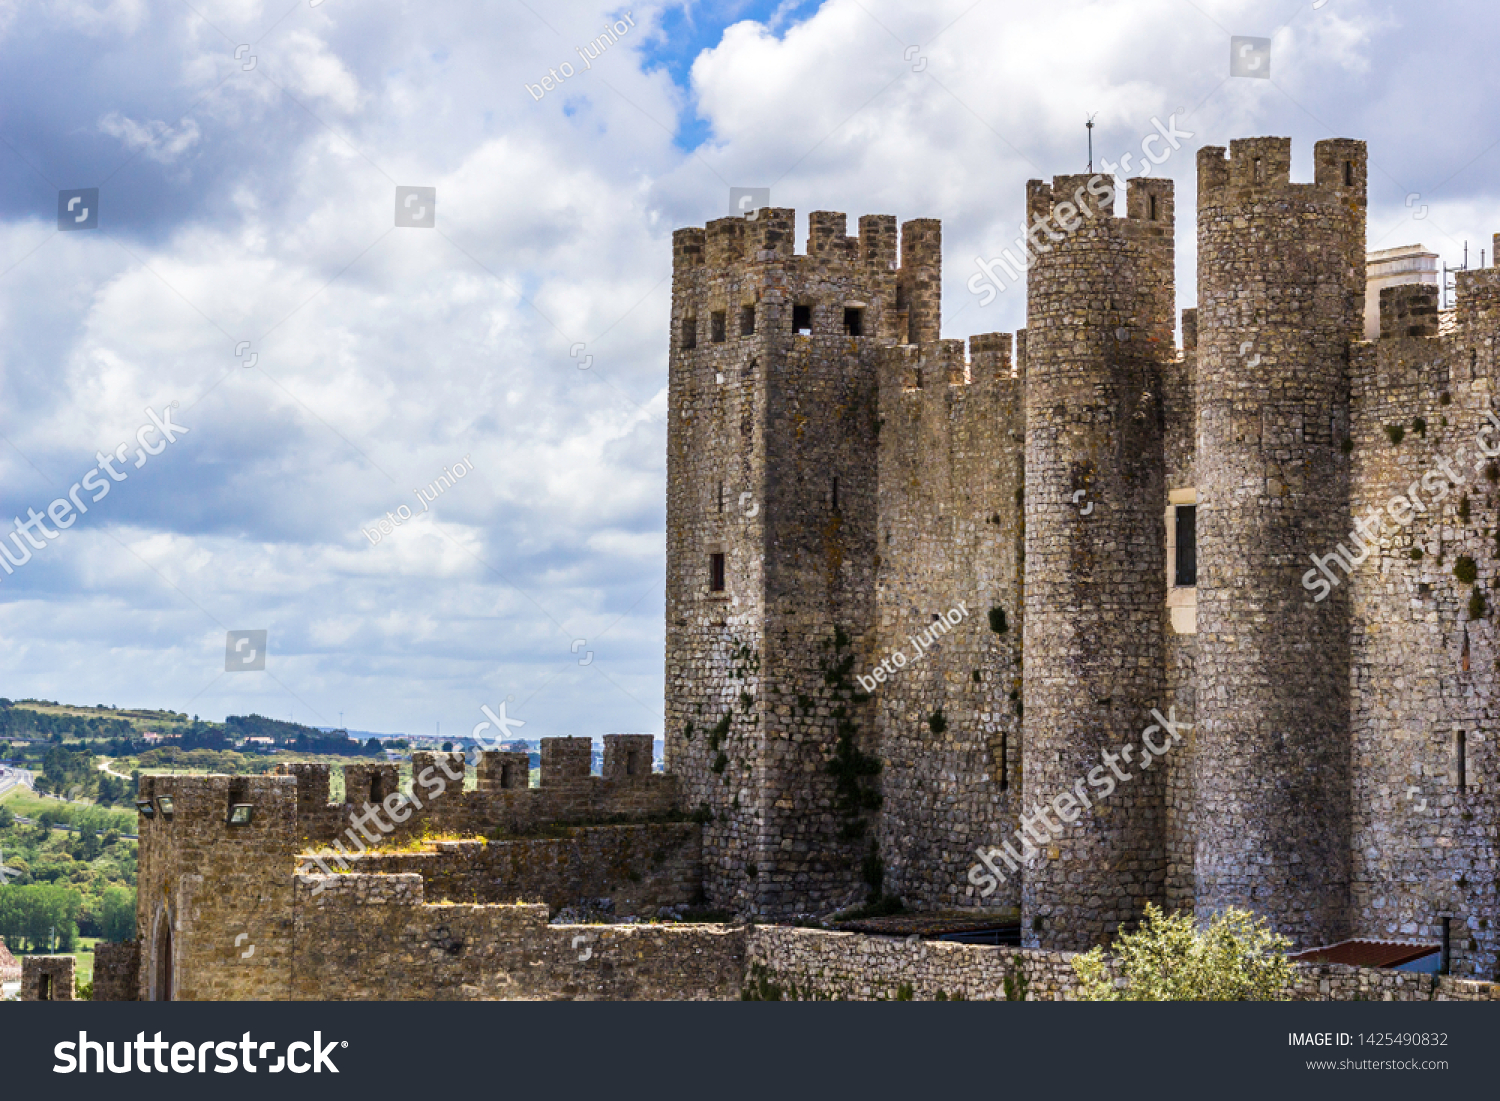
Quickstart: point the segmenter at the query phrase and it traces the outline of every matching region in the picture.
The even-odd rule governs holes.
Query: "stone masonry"
[[[1318,142],[1312,183],[1292,182],[1290,140],[1255,137],[1199,153],[1197,302],[1173,340],[1174,198],[1170,181],[1131,180],[1119,217],[1096,177],[1066,176],[1027,185],[1035,254],[1026,258],[1028,325],[1010,348],[1005,333],[939,340],[937,223],[864,215],[851,238],[843,214],[812,213],[806,255],[793,254],[790,210],[676,233],[668,470],[667,745],[686,804],[714,817],[704,834],[708,901],[775,918],[896,894],[909,907],[1019,908],[1027,945],[1080,950],[1132,925],[1148,900],[1206,915],[1231,904],[1262,912],[1300,948],[1357,936],[1402,936],[1447,946],[1454,975],[1497,974],[1493,590],[1500,535],[1500,466],[1454,449],[1491,418],[1500,286],[1491,270],[1460,274],[1456,309],[1440,312],[1430,287],[1383,288],[1378,341],[1364,341],[1366,152],[1358,140]],[[1346,569],[1330,558],[1368,509],[1382,505],[1451,454],[1467,484],[1425,507]],[[1105,755],[1141,741],[1158,709],[1182,723],[1170,753],[1124,778],[1073,821],[1057,810]],[[969,613],[950,629],[934,618],[962,604]],[[1315,600],[1308,574],[1340,579]]]
[[[1364,340],[1366,155],[1361,141],[1319,141],[1312,183],[1292,182],[1287,138],[1250,138],[1199,152],[1197,298],[1174,341],[1175,196],[1169,180],[1131,180],[1119,215],[1098,176],[1028,183],[1027,329],[941,340],[941,224],[883,216],[812,212],[805,252],[794,250],[795,212],[770,208],[674,233],[667,472],[666,774],[651,774],[649,738],[606,735],[603,776],[591,776],[587,738],[543,739],[540,787],[530,788],[524,754],[483,754],[476,790],[464,791],[461,755],[416,753],[408,793],[389,763],[349,766],[344,803],[330,803],[327,766],[291,765],[267,777],[144,776],[139,798],[173,811],[141,819],[138,949],[101,946],[96,992],[152,998],[1069,998],[1075,987],[1068,956],[1134,927],[1148,902],[1207,915],[1233,904],[1262,914],[1301,950],[1360,936],[1442,947],[1446,976],[1299,965],[1295,997],[1495,999],[1500,970],[1495,604],[1500,601],[1500,270],[1459,273],[1455,309],[1441,310],[1432,286],[1382,286],[1377,340]],[[1020,920],[1024,948],[1002,949],[743,924],[548,925],[559,909],[603,898],[639,919],[701,906],[771,922],[875,902]],[[26,960],[28,984],[50,963]]]

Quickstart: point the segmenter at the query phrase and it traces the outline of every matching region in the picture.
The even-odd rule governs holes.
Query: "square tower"
[[[805,256],[793,252],[794,211],[772,208],[675,232],[669,403],[666,767],[681,778],[686,805],[711,817],[705,831],[705,890],[712,903],[772,916],[846,904],[859,898],[873,835],[868,818],[878,804],[873,721],[851,671],[873,636],[879,351],[932,324],[938,310],[940,230],[935,220],[906,223],[901,263],[894,217],[861,217],[858,237],[846,236],[844,214],[814,212]]]

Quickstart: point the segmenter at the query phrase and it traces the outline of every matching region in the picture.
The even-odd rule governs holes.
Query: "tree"
[[[101,899],[98,922],[103,940],[115,943],[125,942],[135,938],[136,920],[136,899],[134,890],[119,886],[111,886],[104,891]]]
[[[31,884],[0,887],[0,933],[8,942],[19,944],[23,939],[33,951],[49,946],[54,935],[60,950],[69,950],[77,937],[76,920],[82,904],[81,896],[75,890],[52,884]]]
[[[1271,930],[1265,919],[1235,907],[1216,914],[1202,930],[1187,911],[1167,914],[1148,902],[1143,923],[1135,933],[1122,934],[1114,943],[1113,959],[1106,959],[1102,947],[1076,957],[1071,963],[1081,982],[1079,1000],[1160,1001],[1285,1000],[1292,973],[1286,956],[1291,941]]]

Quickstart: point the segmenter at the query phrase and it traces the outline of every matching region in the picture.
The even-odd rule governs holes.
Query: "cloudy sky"
[[[1291,136],[1295,179],[1310,179],[1313,141],[1348,136],[1370,142],[1372,249],[1421,241],[1456,266],[1500,229],[1500,156],[1493,0],[1418,5],[1352,0],[1110,0],[649,4],[626,9],[578,3],[339,0],[0,0],[0,517],[43,513],[122,443],[111,493],[42,534],[30,560],[0,576],[0,695],[182,710],[215,719],[244,712],[386,732],[465,732],[506,699],[519,737],[662,730],[665,416],[671,230],[727,214],[730,186],[770,186],[774,205],[797,208],[800,242],[815,208],[944,220],[946,337],[1023,326],[1024,295],[1011,290],[983,307],[965,286],[975,262],[1014,238],[1027,179],[1084,170],[1086,116],[1096,113],[1095,158],[1116,163],[1172,115],[1191,136],[1155,172],[1178,181],[1178,303],[1192,306],[1194,150],[1246,135]],[[474,471],[376,544],[364,532],[466,458]],[[268,631],[265,671],[224,672],[227,631]],[[395,226],[397,186],[436,188],[434,228]],[[97,187],[97,228],[59,231],[59,191]],[[1268,78],[1231,75],[1232,37],[1269,38]],[[171,445],[139,431],[168,408],[186,431]],[[626,31],[585,68],[577,50],[618,20]]]

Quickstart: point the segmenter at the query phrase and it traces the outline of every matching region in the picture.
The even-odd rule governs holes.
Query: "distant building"
[[[1377,340],[1380,335],[1380,291],[1386,287],[1410,284],[1421,284],[1438,287],[1440,282],[1438,253],[1428,251],[1421,243],[1367,253],[1364,325],[1365,340]]]

